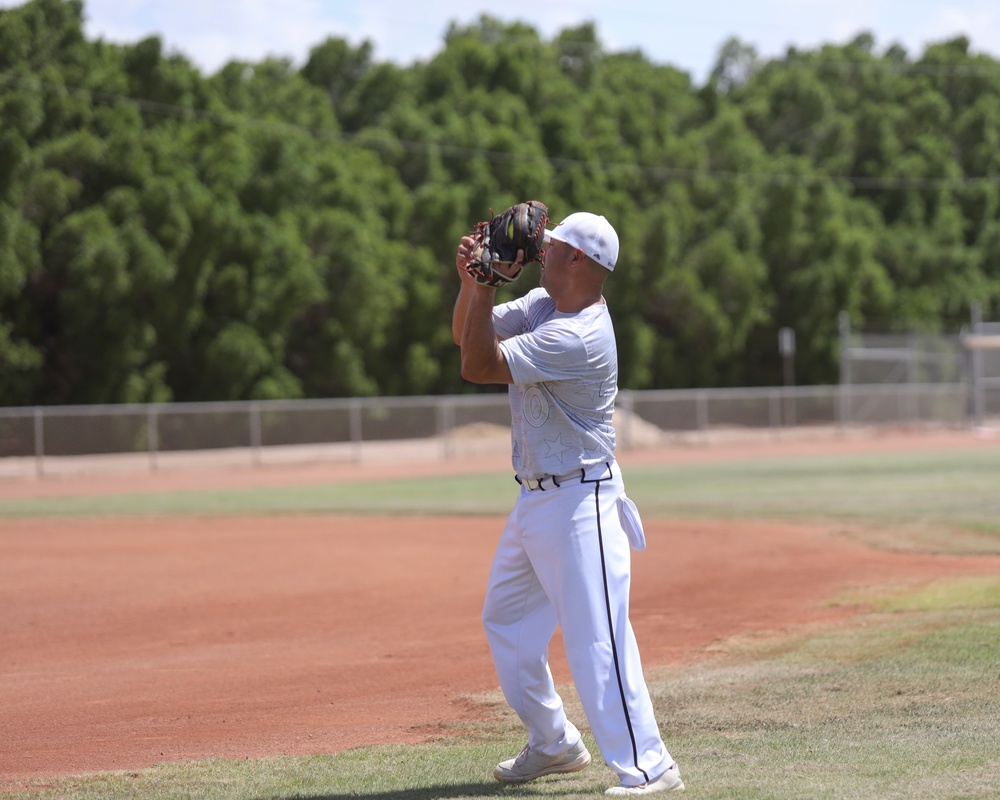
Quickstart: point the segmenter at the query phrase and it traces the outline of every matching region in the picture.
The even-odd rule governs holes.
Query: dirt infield
[[[217,756],[236,757],[322,753],[368,744],[424,741],[484,712],[466,697],[495,688],[495,677],[478,619],[489,563],[502,520],[486,518],[397,518],[318,516],[0,520],[0,789],[28,779],[107,770],[138,769],[161,762]],[[926,579],[953,574],[997,573],[1000,559],[877,552],[825,529],[793,524],[647,521],[648,550],[634,557],[633,620],[647,666],[692,663],[727,636],[835,621],[857,610],[828,606],[828,600],[846,587]],[[329,465],[253,470],[0,482],[0,497],[64,495],[101,491],[141,491],[330,481],[405,473],[399,464],[362,467]],[[983,446],[965,434],[823,444],[848,450]],[[743,446],[623,457],[624,466],[650,459],[723,458],[762,450]],[[784,443],[767,452],[818,452],[819,444]],[[570,678],[557,648],[553,669],[560,683]],[[455,471],[453,464],[418,466],[421,473]],[[503,463],[485,458],[465,469],[495,469]]]

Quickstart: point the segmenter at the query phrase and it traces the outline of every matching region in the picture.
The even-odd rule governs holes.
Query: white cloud
[[[696,81],[704,80],[722,44],[733,35],[756,47],[763,57],[781,57],[790,44],[806,50],[824,43],[843,44],[862,31],[873,31],[879,49],[899,41],[915,56],[928,44],[965,33],[976,51],[1000,55],[1000,4],[995,0],[758,0],[717,0],[712,5],[679,0],[538,0],[506,6],[471,0],[178,0],[85,0],[86,33],[89,37],[129,43],[158,34],[168,50],[179,51],[205,72],[214,72],[230,59],[257,61],[269,55],[289,58],[299,65],[311,48],[333,35],[357,45],[367,39],[375,45],[375,58],[405,64],[430,57],[441,49],[448,23],[470,24],[484,12],[505,21],[524,20],[546,38],[587,21],[595,21],[601,42],[611,50],[639,48],[654,61],[672,64],[690,72]],[[22,4],[13,0],[0,0],[0,8]]]
[[[969,38],[975,51],[995,53],[1000,52],[1000,13],[994,3],[971,3],[961,7],[951,4],[942,6],[920,27],[919,36],[923,42],[939,42],[962,34]]]
[[[323,1],[315,0],[176,0],[170,2],[156,2],[152,0],[90,0],[87,9],[86,34],[114,41],[132,42],[151,35],[160,35],[167,49],[181,52],[202,69],[213,72],[230,60],[259,60],[268,56],[287,57],[297,62],[303,60],[312,46],[321,42],[330,32]]]

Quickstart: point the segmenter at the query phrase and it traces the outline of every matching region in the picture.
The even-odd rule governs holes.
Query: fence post
[[[156,409],[155,405],[149,404],[147,412],[147,435],[148,449],[151,471],[156,471],[158,468],[158,422]]]
[[[971,358],[971,383],[973,422],[976,427],[980,427],[983,423],[985,411],[985,393],[983,383],[984,374],[983,361],[983,351],[976,349],[968,350]],[[977,302],[973,302],[971,306],[971,330],[974,335],[981,332],[982,324],[982,316],[981,305]]]
[[[696,392],[696,423],[699,431],[703,432],[703,440],[705,444],[709,444],[709,424],[708,401],[707,394],[703,391]]]
[[[363,435],[362,424],[362,408],[360,400],[355,399],[350,406],[349,417],[350,433],[352,445],[353,459],[356,462],[361,462],[362,458],[362,439]]]
[[[436,404],[436,417],[437,435],[443,446],[443,457],[446,461],[454,455],[453,432],[455,421],[455,410],[454,403],[448,398],[443,398]]]
[[[249,418],[250,438],[251,458],[253,466],[258,466],[261,461],[261,456],[262,436],[260,406],[259,401],[251,401],[249,407]]]
[[[634,396],[631,390],[624,390],[619,393],[618,399],[619,399],[623,417],[621,426],[615,425],[616,432],[619,431],[622,433],[621,442],[624,450],[631,449],[634,441]]]
[[[840,345],[840,383],[837,398],[837,418],[839,427],[843,429],[850,421],[851,387],[851,334],[850,317],[847,311],[841,311],[838,317],[838,322]]]
[[[36,468],[36,475],[41,477],[44,473],[44,436],[43,413],[42,408],[36,406],[34,410],[34,437]]]
[[[781,410],[782,404],[782,399],[781,394],[777,389],[773,389],[768,393],[769,399],[769,421],[772,432],[772,438],[776,440],[780,437],[780,430],[782,426]]]

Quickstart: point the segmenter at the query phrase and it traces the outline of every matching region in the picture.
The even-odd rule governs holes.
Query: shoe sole
[[[497,769],[493,773],[496,780],[505,783],[522,783],[531,781],[546,775],[555,774],[571,773],[583,770],[591,763],[592,757],[589,752],[585,752],[572,761],[565,764],[548,767],[526,776],[508,776]]]
[[[605,791],[605,795],[610,796],[623,796],[658,793],[669,791],[685,791],[685,786],[682,780],[678,776],[677,783],[650,791],[644,787],[637,787],[629,790],[624,787],[613,787]]]

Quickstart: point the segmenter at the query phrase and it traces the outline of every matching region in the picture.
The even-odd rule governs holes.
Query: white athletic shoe
[[[611,796],[640,795],[666,791],[682,791],[685,787],[681,779],[676,761],[669,769],[655,780],[641,786],[627,786],[623,785],[612,787],[606,790],[605,794]]]
[[[494,777],[501,782],[516,783],[530,781],[545,775],[559,773],[569,773],[583,770],[591,761],[591,755],[581,740],[562,755],[552,757],[543,755],[532,750],[529,746],[525,746],[517,757],[499,763],[494,770]]]

